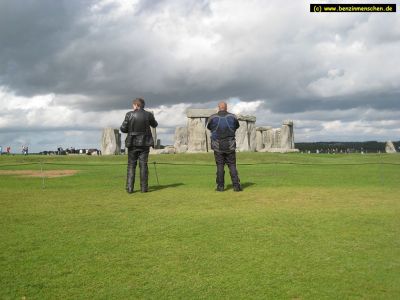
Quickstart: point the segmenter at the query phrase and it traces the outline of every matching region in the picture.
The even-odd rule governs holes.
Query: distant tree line
[[[298,149],[303,152],[307,152],[309,151],[313,153],[319,152],[320,153],[358,153],[362,152],[367,153],[385,153],[385,148],[386,142],[368,141],[364,142],[320,142],[300,143],[296,143],[295,146]],[[393,143],[398,152],[400,149],[400,141],[394,142]]]

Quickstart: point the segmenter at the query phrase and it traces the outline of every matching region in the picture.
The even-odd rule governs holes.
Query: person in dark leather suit
[[[236,166],[236,147],[235,132],[239,127],[239,123],[235,115],[227,112],[227,104],[221,101],[218,105],[219,112],[211,116],[210,117],[207,124],[207,128],[211,131],[211,147],[214,151],[214,155],[217,168],[216,179],[217,186],[216,191],[224,191],[224,177],[225,173],[224,169],[225,163],[228,166],[234,191],[242,191],[242,189]]]
[[[124,120],[120,128],[121,132],[128,133],[125,142],[125,146],[128,150],[128,161],[127,170],[126,189],[128,193],[133,193],[134,189],[135,173],[138,159],[139,160],[141,192],[148,192],[148,158],[150,147],[154,147],[154,141],[151,132],[150,126],[154,128],[157,127],[158,123],[155,119],[153,114],[144,110],[145,103],[143,99],[137,97],[133,102],[133,111],[129,111],[126,115]]]

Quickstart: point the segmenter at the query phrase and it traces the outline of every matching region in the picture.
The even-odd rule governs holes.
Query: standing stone
[[[206,152],[207,150],[207,145],[206,130],[205,126],[206,118],[189,118],[188,121],[188,152]]]
[[[249,143],[249,151],[256,151],[256,129],[255,122],[248,121],[247,124],[248,129]]]
[[[281,129],[279,128],[276,128],[272,129],[272,144],[271,148],[280,148],[281,138]]]
[[[154,143],[154,147],[152,148],[157,149],[157,133],[156,128],[150,127],[152,136],[153,138]],[[150,110],[147,111],[154,115],[154,112]]]
[[[187,152],[207,152],[211,150],[210,145],[210,134],[206,127],[206,123],[211,115],[217,112],[216,109],[189,109],[185,112],[188,118],[187,133]]]
[[[187,151],[188,149],[188,132],[187,127],[177,127],[175,131],[174,141],[174,146],[176,150],[176,153],[183,153]]]
[[[385,149],[386,153],[395,153],[397,152],[394,145],[392,141],[387,141],[386,144]]]
[[[273,127],[267,126],[263,126],[261,127],[256,127],[256,151],[261,151],[267,147],[267,131],[271,129]],[[271,144],[271,142],[270,141],[269,144],[269,148]]]
[[[280,140],[280,148],[289,150],[290,149],[294,149],[294,144],[293,125],[293,121],[289,120],[285,120],[282,125],[281,129]]]
[[[267,149],[265,150],[272,148],[274,136],[273,135],[273,128],[269,126],[264,128],[267,130],[263,131],[263,135],[264,149]]]
[[[113,155],[120,154],[121,148],[121,134],[120,134],[118,129],[109,128],[105,128],[102,133],[101,148],[102,154],[105,155]]]
[[[156,128],[150,127],[152,136],[153,138],[154,144],[154,148],[157,148],[157,135]]]
[[[239,125],[241,126],[237,129],[236,134],[236,139],[237,151],[242,152],[249,151],[250,147],[249,146],[249,137],[248,133],[247,122],[242,120],[239,120]]]
[[[211,151],[211,133],[206,128],[206,123],[211,115],[218,111],[214,109],[189,109],[185,112],[188,118],[187,129],[187,152],[206,152]],[[256,147],[256,129],[255,124],[256,118],[253,116],[249,116],[237,115],[240,127],[236,132],[236,137],[237,151],[255,151]],[[175,142],[177,152],[184,152],[184,148],[181,148],[180,135],[176,131]]]
[[[256,130],[256,151],[259,151],[263,149],[264,147],[263,134],[263,130],[260,129],[260,127],[257,127]]]
[[[255,151],[256,147],[256,129],[255,125],[256,117],[252,116],[242,115],[236,115],[240,126],[236,132],[236,137],[237,151],[241,152],[248,151]]]

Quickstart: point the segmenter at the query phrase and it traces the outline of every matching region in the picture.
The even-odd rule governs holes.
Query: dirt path
[[[78,173],[78,170],[44,170],[43,172],[39,170],[0,170],[0,176],[3,175],[10,175],[24,177],[41,177],[43,176],[49,178],[61,177],[74,175]]]

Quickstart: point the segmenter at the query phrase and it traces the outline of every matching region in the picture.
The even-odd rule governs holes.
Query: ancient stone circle
[[[267,126],[256,127],[256,116],[237,115],[240,126],[236,133],[237,152],[253,151],[262,152],[279,152],[283,153],[290,152],[299,152],[295,147],[294,140],[293,121],[289,120],[284,121],[281,128],[274,128]],[[210,131],[205,128],[209,117],[218,111],[212,109],[188,109],[186,114],[188,119],[186,127],[177,127],[175,131],[174,146],[168,146],[163,149],[159,149],[160,142],[157,138],[156,128],[152,128],[153,141],[157,141],[156,149],[151,149],[151,153],[163,153],[168,154],[189,152],[187,153],[207,152],[211,151],[210,138]],[[121,148],[121,135],[118,129],[109,128],[105,128],[102,133],[101,146],[102,155],[111,155],[120,154]]]

